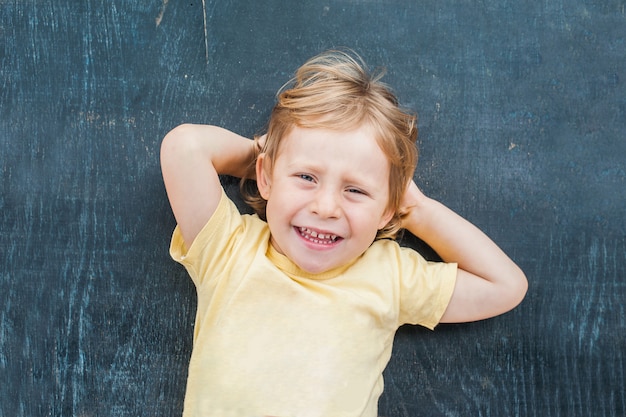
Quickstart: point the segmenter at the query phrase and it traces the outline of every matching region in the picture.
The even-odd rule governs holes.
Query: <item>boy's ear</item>
[[[268,201],[269,197],[271,188],[271,178],[270,174],[268,170],[269,163],[269,159],[264,152],[257,156],[255,171],[256,169],[256,175],[257,187],[262,198]]]

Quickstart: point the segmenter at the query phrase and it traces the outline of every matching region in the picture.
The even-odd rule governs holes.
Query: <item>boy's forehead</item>
[[[291,141],[297,141],[304,138],[309,139],[322,138],[328,136],[332,136],[338,141],[333,144],[340,145],[342,136],[350,136],[358,132],[360,138],[364,141],[372,140],[379,144],[379,141],[374,129],[367,125],[362,125],[355,127],[322,127],[303,127],[294,125],[283,134],[279,141],[279,149],[287,143]]]
[[[389,159],[381,147],[372,129],[366,126],[355,129],[324,129],[295,127],[283,137],[276,155],[276,160],[287,153],[290,159],[296,158],[300,160],[307,160],[320,157],[339,162],[354,162],[360,160],[365,163],[389,167]],[[370,169],[374,167],[364,167]]]

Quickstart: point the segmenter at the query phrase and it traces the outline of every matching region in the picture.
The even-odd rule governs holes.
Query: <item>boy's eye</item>
[[[350,193],[359,194],[364,194],[366,193],[362,190],[355,188],[349,188],[346,190]]]
[[[303,180],[311,182],[315,180],[314,179],[311,175],[305,174],[299,174],[298,177]]]

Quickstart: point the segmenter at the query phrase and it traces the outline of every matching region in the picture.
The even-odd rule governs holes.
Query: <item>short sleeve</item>
[[[222,189],[222,194],[216,210],[194,240],[191,246],[187,249],[178,225],[173,232],[170,248],[170,256],[185,267],[196,286],[202,285],[205,275],[204,271],[212,271],[212,275],[219,275],[220,271],[219,261],[225,257],[221,256],[230,250],[234,235],[242,226],[242,220],[237,208]]]
[[[457,263],[430,262],[424,259],[420,254],[409,248],[400,248],[400,300],[399,325],[406,324],[419,324],[432,330],[440,321],[450,301],[455,286],[457,273]]]

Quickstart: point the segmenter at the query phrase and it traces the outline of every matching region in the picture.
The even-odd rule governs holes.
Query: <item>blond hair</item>
[[[282,139],[288,135],[292,127],[349,130],[365,124],[370,125],[375,133],[377,142],[390,163],[389,187],[389,200],[387,208],[393,211],[394,215],[387,225],[379,231],[376,238],[394,238],[401,227],[402,215],[399,209],[405,191],[413,175],[417,161],[417,151],[415,143],[417,137],[416,116],[400,108],[396,97],[388,86],[380,81],[384,72],[370,73],[362,59],[353,51],[331,50],[312,58],[299,68],[294,77],[279,90],[276,104],[271,114],[264,148],[259,150],[268,156],[271,171],[276,160]],[[242,178],[241,190],[245,200],[261,218],[265,219],[266,200],[262,198],[250,178]]]

